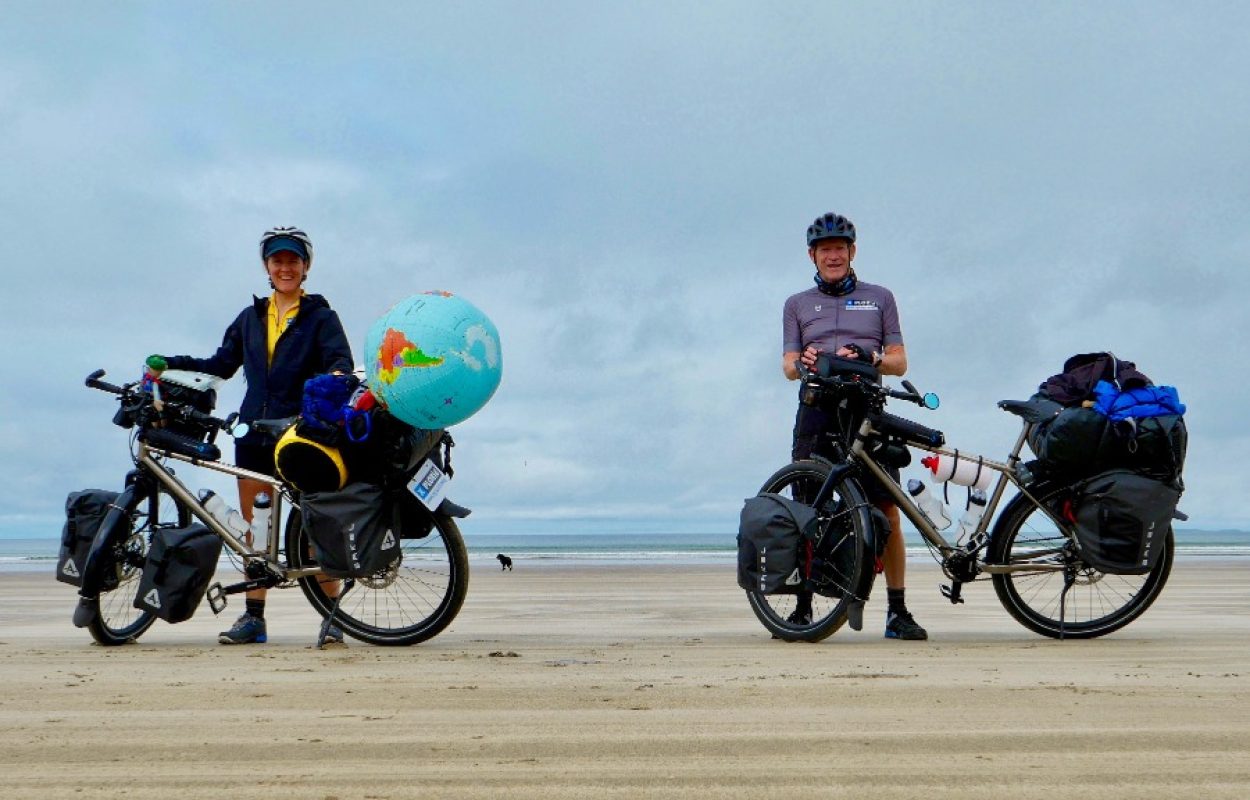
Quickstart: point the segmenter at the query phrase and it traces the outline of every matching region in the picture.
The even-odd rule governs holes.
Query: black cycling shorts
[[[276,442],[257,444],[252,444],[241,442],[235,442],[235,463],[238,467],[271,476],[276,475],[275,458]]]

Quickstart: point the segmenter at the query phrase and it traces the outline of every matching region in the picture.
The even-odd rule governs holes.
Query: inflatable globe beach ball
[[[501,380],[502,364],[498,330],[486,315],[468,301],[449,292],[433,291],[412,296],[396,304],[372,325],[365,340],[366,375],[371,390],[392,415],[414,427],[426,429],[446,428],[460,423],[480,410],[495,392]]]

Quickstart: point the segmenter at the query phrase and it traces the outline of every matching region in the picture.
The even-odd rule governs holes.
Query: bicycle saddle
[[[1052,400],[1037,395],[1027,400],[1022,401],[1012,400],[1003,400],[998,402],[998,407],[1010,413],[1020,417],[1025,421],[1031,423],[1040,423],[1050,420],[1063,410],[1064,406]]]

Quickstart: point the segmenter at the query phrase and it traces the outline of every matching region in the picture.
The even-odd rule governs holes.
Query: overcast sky
[[[827,210],[849,215],[859,228],[858,275],[895,292],[914,383],[943,397],[939,412],[894,408],[942,429],[958,448],[1003,458],[1019,427],[994,402],[1026,397],[1072,353],[1109,349],[1182,394],[1191,436],[1183,507],[1197,528],[1248,527],[1250,224],[1250,10],[1242,3],[560,3],[538,3],[5,3],[0,30],[0,364],[0,535],[57,535],[68,490],[119,486],[127,465],[126,434],[109,424],[114,402],[81,386],[92,368],[132,380],[149,352],[208,355],[251,294],[268,292],[255,243],[268,226],[300,225],[317,246],[308,290],[323,293],[341,315],[359,363],[367,327],[392,304],[419,290],[450,289],[481,307],[500,329],[506,375],[493,401],[456,431],[454,498],[476,509],[467,531],[734,531],[741,501],[788,458],[796,388],[780,374],[782,302],[812,284],[803,231]],[[228,384],[218,409],[238,408],[242,376]],[[192,487],[230,485],[186,471]]]

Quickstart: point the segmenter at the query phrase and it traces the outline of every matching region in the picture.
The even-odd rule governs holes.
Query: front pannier
[[[339,491],[304,494],[301,499],[302,525],[314,549],[314,556],[324,573],[333,577],[368,577],[386,568],[400,556],[399,536],[394,530],[394,512],[391,498],[382,486],[354,481]]]
[[[66,521],[63,528],[56,570],[56,580],[78,587],[82,584],[81,574],[92,544],[101,524],[119,495],[115,492],[95,489],[70,493],[66,502]]]
[[[810,561],[810,543],[805,534],[817,516],[813,508],[778,494],[764,493],[746,500],[741,514],[738,538],[738,584],[742,589],[767,594],[796,593],[804,588],[804,576],[800,567],[805,560]]]
[[[1074,526],[1082,558],[1088,564],[1105,573],[1130,575],[1147,573],[1154,567],[1163,552],[1173,513],[1179,500],[1180,491],[1173,486],[1128,470],[1112,470],[1093,477],[1078,488],[1073,505]]]
[[[215,572],[222,547],[222,540],[205,526],[194,524],[185,528],[157,530],[153,535],[134,604],[136,608],[151,612],[170,623],[177,623],[191,618],[205,594]]]

